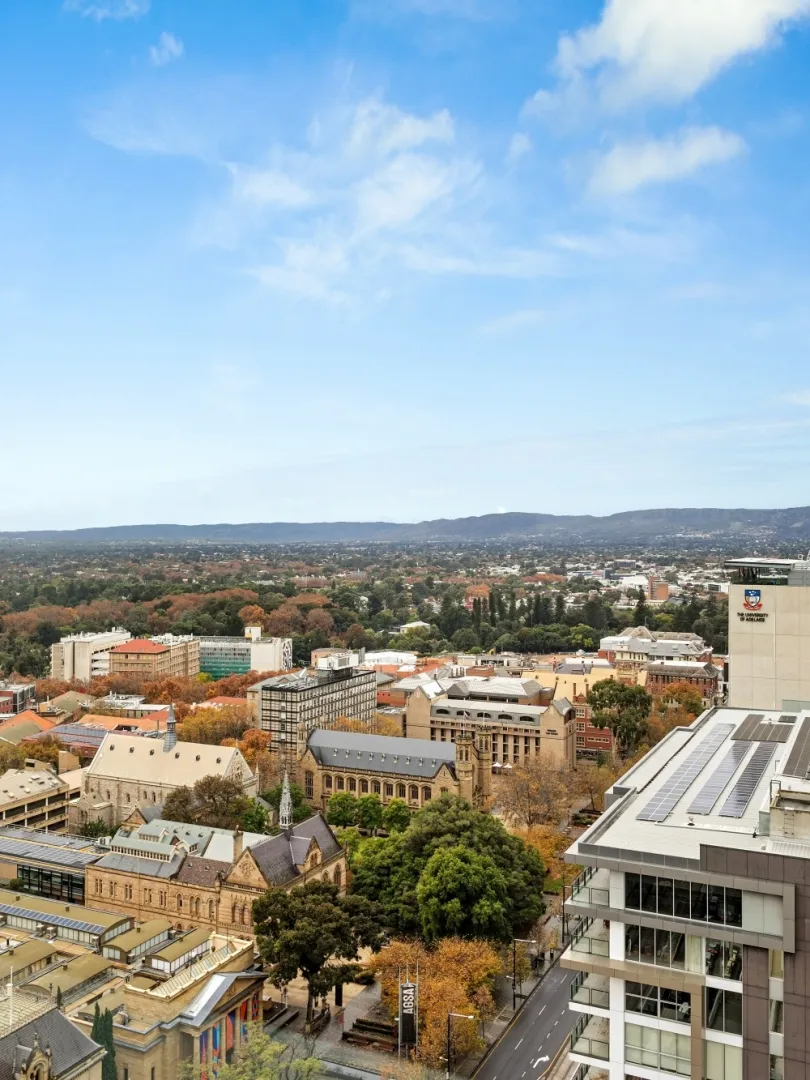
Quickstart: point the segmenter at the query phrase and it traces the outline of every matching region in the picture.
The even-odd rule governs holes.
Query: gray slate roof
[[[321,815],[315,815],[306,821],[294,826],[290,837],[283,834],[270,838],[250,849],[252,856],[268,882],[278,885],[285,884],[300,875],[297,867],[304,862],[311,840],[316,839],[325,860],[340,852],[340,846],[328,825]]]
[[[455,766],[455,744],[429,740],[370,735],[363,733],[340,732],[327,729],[314,729],[308,741],[308,746],[316,759],[323,767],[350,769],[399,775],[406,777],[433,778],[444,764]]]
[[[97,864],[99,868],[138,873],[148,876],[170,879],[179,871],[186,853],[180,853],[174,856],[168,861],[163,861],[116,853],[110,853],[102,858]]]
[[[19,1068],[29,1056],[37,1037],[42,1050],[50,1048],[52,1054],[53,1074],[58,1077],[70,1072],[86,1060],[93,1057],[100,1048],[55,1007],[0,1039],[0,1080],[13,1080],[15,1068]]]

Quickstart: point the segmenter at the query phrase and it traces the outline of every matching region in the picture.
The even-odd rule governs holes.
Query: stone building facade
[[[393,799],[402,799],[415,811],[445,793],[458,795],[484,810],[491,806],[492,755],[490,730],[483,726],[479,731],[460,733],[453,744],[416,739],[379,736],[322,729],[299,733],[298,779],[308,801],[317,808],[325,808],[332,794],[346,791],[357,796],[377,794],[384,805]]]

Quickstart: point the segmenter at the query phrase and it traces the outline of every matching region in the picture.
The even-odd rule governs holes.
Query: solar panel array
[[[102,934],[107,928],[101,925],[25,908],[20,906],[13,906],[0,904],[0,914],[21,918],[43,923],[50,926],[60,926],[92,934]]]
[[[787,775],[803,778],[807,777],[810,766],[810,718],[805,718],[800,727],[783,771]]]
[[[795,724],[797,717],[796,715],[786,715],[784,714],[779,717],[777,722],[783,724]]]
[[[764,714],[749,714],[732,735],[732,740],[782,743],[787,742],[790,736],[790,728],[786,722],[782,724],[778,722],[765,721]]]
[[[719,811],[719,816],[731,818],[741,818],[744,814],[757,786],[763,775],[776,749],[776,745],[772,743],[760,743]]]
[[[663,822],[672,811],[680,799],[729,735],[735,729],[733,724],[718,724],[710,735],[679,765],[675,771],[662,785],[644,808],[637,816],[637,820],[657,822]]]
[[[752,743],[736,741],[732,744],[730,749],[713,773],[710,779],[698,793],[688,808],[688,812],[694,814],[710,814],[722,792],[751,748]]]
[[[16,840],[0,834],[0,854],[37,862],[81,869],[99,860],[99,854],[76,851],[72,849],[56,848],[26,841]]]

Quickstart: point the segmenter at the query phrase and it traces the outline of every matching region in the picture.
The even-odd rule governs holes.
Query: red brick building
[[[722,670],[708,662],[698,663],[677,660],[653,662],[647,665],[645,688],[647,692],[655,696],[661,696],[672,684],[685,683],[698,689],[705,705],[716,703],[721,691]]]

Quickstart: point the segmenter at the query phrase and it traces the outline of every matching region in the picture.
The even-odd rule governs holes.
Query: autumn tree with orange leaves
[[[434,1069],[441,1064],[446,1051],[447,1013],[452,1012],[475,1016],[477,1022],[461,1021],[453,1025],[451,1033],[453,1058],[457,1061],[482,1047],[481,1028],[494,1014],[493,983],[503,966],[498,954],[487,942],[444,937],[430,950],[417,940],[393,940],[387,948],[372,957],[370,967],[379,976],[382,1000],[392,1016],[397,1014],[400,973],[408,972],[413,980],[419,972],[419,1061]]]

